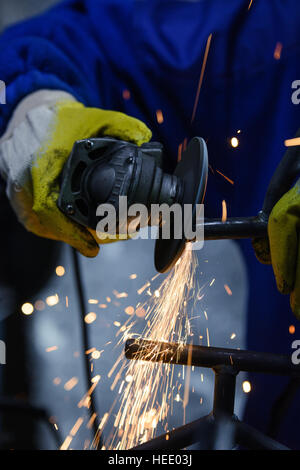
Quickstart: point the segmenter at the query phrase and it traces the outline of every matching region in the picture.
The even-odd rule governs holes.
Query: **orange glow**
[[[296,137],[298,138],[288,139],[284,141],[284,145],[287,147],[292,146],[299,146],[300,144],[300,137]]]
[[[56,275],[60,277],[62,277],[65,273],[65,268],[62,266],[57,266],[56,269]]]
[[[133,315],[135,311],[134,307],[133,306],[129,306],[124,309],[126,310],[124,310],[127,315]]]
[[[209,51],[212,37],[211,33],[208,37],[205,50],[204,57],[201,70],[198,86],[192,114],[191,122],[192,124],[195,118],[196,112],[198,105],[200,93],[203,81]]]
[[[72,377],[70,380],[65,383],[64,388],[66,391],[70,391],[71,390],[76,386],[78,382],[78,378],[76,377]]]
[[[276,45],[274,52],[274,57],[277,61],[278,60],[281,58],[282,47],[283,47],[281,43],[279,41]]]
[[[46,298],[46,302],[48,306],[54,306],[59,302],[59,298],[57,294],[50,296]]]
[[[89,324],[93,323],[96,319],[97,317],[96,313],[92,312],[89,313],[85,316],[84,321]]]
[[[216,170],[217,172],[218,173],[227,180],[230,184],[234,185],[234,181],[229,178],[218,170]]]
[[[163,114],[161,110],[157,110],[156,113],[157,122],[160,124],[162,124],[164,120]]]
[[[124,89],[122,95],[124,100],[129,100],[131,96],[130,91],[128,89]]]
[[[290,325],[289,328],[289,332],[290,334],[294,334],[295,332],[295,326],[294,325]]]
[[[46,348],[46,352],[49,352],[54,351],[58,349],[58,346],[54,346]]]
[[[227,284],[225,284],[224,287],[227,293],[227,294],[231,296],[232,295],[232,291],[231,290]]]
[[[227,218],[227,209],[226,202],[224,199],[222,202],[222,222],[226,222]]]

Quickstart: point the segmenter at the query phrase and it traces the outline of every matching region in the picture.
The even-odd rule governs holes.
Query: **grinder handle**
[[[289,146],[283,157],[276,169],[272,177],[267,190],[262,209],[262,217],[268,219],[269,216],[274,206],[279,200],[291,187],[297,177],[300,173],[300,146]],[[295,137],[300,137],[300,128]]]
[[[287,150],[275,171],[268,186],[262,209],[256,217],[243,217],[229,218],[224,222],[220,219],[205,219],[204,226],[204,240],[253,238],[264,237],[268,236],[267,229],[269,216],[274,206],[279,200],[291,187],[295,180],[300,174],[300,146],[290,146]],[[295,137],[300,137],[300,128]]]

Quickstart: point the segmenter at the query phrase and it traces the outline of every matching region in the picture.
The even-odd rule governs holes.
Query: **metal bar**
[[[265,450],[290,450],[289,448],[267,436],[262,433],[256,429],[242,422],[237,421],[236,426],[236,443],[248,449],[259,450],[267,449]]]
[[[287,375],[295,377],[300,377],[300,366],[292,363],[291,356],[242,350],[190,345],[162,342],[158,342],[142,339],[128,339],[125,345],[125,354],[128,359],[142,360],[153,362],[161,362],[211,368],[223,365],[231,366],[237,371],[257,372],[283,375]],[[191,351],[191,359],[188,360],[189,351]]]
[[[142,450],[175,449],[182,449],[198,442],[201,443],[201,449],[211,449],[213,442],[213,430],[215,425],[214,418],[210,414],[199,419],[175,429],[131,449],[129,450]]]
[[[254,217],[249,217],[229,218],[224,222],[220,219],[205,219],[204,224],[204,240],[234,239],[256,238],[265,237],[267,236],[267,220],[264,220],[258,216]]]
[[[222,415],[232,416],[234,412],[235,389],[236,385],[236,378],[237,372],[230,366],[221,366],[214,369],[215,375],[214,394],[213,413],[214,417]]]

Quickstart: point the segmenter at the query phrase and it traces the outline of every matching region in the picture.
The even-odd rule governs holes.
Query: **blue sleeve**
[[[107,35],[99,36],[94,28],[105,28],[109,37],[111,27],[102,17],[102,11],[106,3],[106,14],[109,14],[109,2],[99,2],[79,0],[70,0],[62,3],[41,15],[15,25],[7,29],[0,37],[0,79],[6,83],[6,105],[0,106],[0,135],[4,131],[8,121],[16,105],[26,95],[39,89],[59,89],[70,93],[87,105],[100,106],[101,102],[100,93],[102,78],[109,67],[109,61],[105,56],[105,44],[101,44],[101,39]],[[119,17],[126,18],[131,2],[126,1],[119,2]]]

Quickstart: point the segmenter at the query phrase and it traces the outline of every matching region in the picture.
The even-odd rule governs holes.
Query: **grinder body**
[[[191,140],[173,174],[166,173],[161,169],[164,155],[163,146],[159,143],[153,142],[144,144],[140,146],[108,137],[76,141],[63,170],[58,206],[68,217],[80,224],[95,230],[100,219],[97,213],[97,209],[100,205],[109,204],[115,209],[117,218],[117,233],[127,233],[127,227],[131,220],[127,218],[125,225],[118,219],[119,209],[119,196],[127,196],[127,207],[136,204],[142,204],[147,208],[149,215],[153,204],[161,205],[165,204],[170,207],[174,204],[179,204],[181,208],[186,204],[192,204],[192,226],[196,227],[196,205],[203,202],[206,185],[208,166],[207,148],[203,139],[196,137]],[[157,238],[155,256],[155,264],[158,271],[163,272],[173,266],[182,253],[186,242],[183,230],[182,236],[175,238],[173,226],[170,229],[170,239]],[[152,220],[150,216],[146,224],[162,224],[165,220]]]

